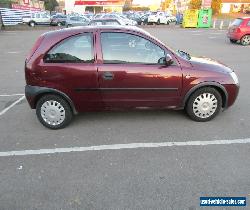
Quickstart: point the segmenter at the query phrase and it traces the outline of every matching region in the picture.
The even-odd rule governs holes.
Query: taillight
[[[32,56],[38,48],[43,40],[44,39],[44,35],[43,35],[39,37],[32,48],[28,54],[26,58],[26,62],[28,62]]]
[[[241,29],[239,28],[235,28],[234,32],[235,31],[237,33],[241,33]]]

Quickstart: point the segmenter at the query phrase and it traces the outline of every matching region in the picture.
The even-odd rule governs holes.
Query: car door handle
[[[104,72],[102,76],[104,80],[113,80],[114,76],[114,74],[110,72]]]

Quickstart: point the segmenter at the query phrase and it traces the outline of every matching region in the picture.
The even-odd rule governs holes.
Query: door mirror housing
[[[171,55],[169,54],[167,54],[166,57],[163,57],[158,60],[158,63],[164,65],[169,66],[173,64],[174,62]]]
[[[174,62],[171,55],[169,54],[167,54],[165,60],[166,67],[167,66],[169,66],[173,64]]]

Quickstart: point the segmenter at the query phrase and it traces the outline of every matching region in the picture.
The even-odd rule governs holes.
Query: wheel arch
[[[58,90],[51,88],[47,88],[43,87],[33,86],[27,85],[25,89],[25,92],[26,96],[30,96],[34,97],[33,108],[35,108],[39,99],[45,95],[46,95],[50,94],[59,96],[63,98],[69,105],[71,109],[74,114],[78,114],[77,113],[75,106],[73,102],[68,95]]]
[[[36,25],[37,24],[34,20],[30,20],[29,22],[29,26],[32,22],[33,23]]]
[[[214,82],[202,82],[191,88],[186,94],[182,103],[182,107],[186,107],[186,105],[190,97],[193,93],[199,89],[207,87],[215,88],[220,94],[222,98],[222,106],[223,108],[227,108],[228,98],[228,94],[226,89],[220,83]]]
[[[250,36],[250,33],[245,33],[247,34],[242,35],[240,39],[240,42],[244,36]]]

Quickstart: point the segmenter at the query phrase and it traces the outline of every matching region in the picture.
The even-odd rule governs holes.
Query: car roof
[[[53,31],[50,31],[43,34],[43,36],[47,37],[47,39],[53,39],[53,37],[58,37],[56,36],[63,37],[67,38],[66,37],[75,35],[80,34],[86,32],[93,32],[97,30],[102,30],[104,31],[109,30],[113,30],[119,32],[134,32],[140,34],[145,35],[149,37],[153,38],[150,33],[142,29],[135,26],[126,26],[116,25],[118,26],[112,25],[90,25],[88,26],[79,26],[70,28],[66,28]]]
[[[98,18],[96,19],[92,19],[92,21],[103,21],[112,20],[113,21],[118,19],[115,18]]]
[[[250,19],[250,16],[246,17],[248,16],[243,16],[245,17],[240,17],[236,19],[245,19],[243,20],[247,19]]]
[[[81,26],[69,28],[59,29],[59,30],[47,32],[48,33],[52,34],[63,33],[67,33],[71,34],[85,32],[83,31],[89,32],[97,30],[111,30],[128,31],[141,33],[143,34],[150,35],[148,32],[138,27],[134,26],[130,26],[112,25],[89,25],[87,26]]]

